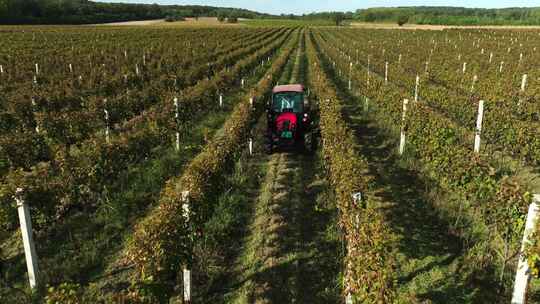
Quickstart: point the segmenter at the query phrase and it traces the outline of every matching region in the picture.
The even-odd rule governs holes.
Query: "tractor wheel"
[[[315,153],[317,145],[317,138],[316,138],[314,133],[312,132],[308,133],[307,132],[304,136],[304,149],[305,153],[309,155],[313,155]]]
[[[265,142],[264,144],[265,148],[265,152],[270,155],[271,153],[272,155],[274,149],[272,141],[270,137],[266,136],[265,138]]]

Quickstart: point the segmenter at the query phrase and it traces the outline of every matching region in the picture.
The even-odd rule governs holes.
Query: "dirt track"
[[[134,21],[118,22],[99,24],[93,24],[89,26],[161,26],[165,25],[170,26],[239,26],[239,23],[234,24],[219,22],[216,17],[201,17],[196,19],[194,18],[188,18],[184,21],[167,22],[163,19],[146,20]],[[247,20],[243,18],[239,18],[240,21]]]
[[[156,19],[154,20],[146,20],[136,21],[116,22],[110,23],[96,24],[92,24],[92,26],[144,26],[151,25],[159,23],[164,22],[164,19]]]

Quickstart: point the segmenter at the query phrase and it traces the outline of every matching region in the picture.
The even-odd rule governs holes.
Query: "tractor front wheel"
[[[307,132],[304,136],[304,152],[305,150],[306,154],[311,155],[315,153],[317,146],[317,138],[316,138],[314,133],[312,132],[308,133]]]

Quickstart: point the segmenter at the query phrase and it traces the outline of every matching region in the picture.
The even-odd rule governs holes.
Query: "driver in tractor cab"
[[[266,149],[268,153],[272,153],[276,149],[282,149],[313,150],[314,146],[314,141],[311,133],[312,129],[312,121],[309,102],[305,93],[303,85],[296,84],[284,85],[274,87],[272,94],[272,99],[267,107],[267,113],[268,125],[266,139]]]

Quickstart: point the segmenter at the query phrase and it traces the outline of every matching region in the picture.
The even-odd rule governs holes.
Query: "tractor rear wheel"
[[[265,136],[265,141],[264,145],[265,149],[265,152],[270,155],[271,153],[272,155],[274,149],[271,137],[269,136]]]
[[[315,139],[312,132],[304,134],[303,147],[304,145],[304,152],[309,155],[315,154],[314,153],[316,149],[316,137]]]

